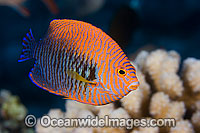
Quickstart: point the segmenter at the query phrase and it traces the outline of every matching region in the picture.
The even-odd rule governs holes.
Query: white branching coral
[[[71,110],[71,108],[74,109],[78,109],[79,111],[82,110],[93,110],[93,108],[94,106],[82,103],[72,100],[67,100],[65,107],[66,107],[66,110]]]
[[[27,113],[27,111],[24,105],[20,103],[20,101],[19,97],[11,95],[11,93],[9,91],[3,90],[0,92],[0,96],[3,101],[2,108],[1,112],[0,112],[4,117],[8,119],[12,119],[18,121],[22,121],[25,117],[25,116]]]
[[[71,133],[94,133],[94,129],[93,128],[82,128],[80,127],[80,128],[75,128],[74,130],[71,131]],[[68,132],[65,132],[68,133]],[[70,132],[69,133],[70,133]]]
[[[163,50],[157,50],[150,53],[146,60],[145,67],[146,70],[151,77],[151,78],[154,82],[154,84],[156,88],[158,91],[162,91],[166,93],[172,98],[178,97],[182,96],[183,89],[183,84],[180,78],[177,74],[180,62],[180,56],[175,51],[171,51],[167,52]]]
[[[151,99],[150,106],[150,113],[153,117],[158,118],[174,118],[177,120],[183,119],[182,118],[185,112],[185,106],[183,102],[173,101],[170,100],[168,95],[163,93],[164,92],[158,92],[154,94]]]
[[[134,130],[130,133],[159,133],[159,128],[157,127],[139,127],[139,129],[138,130]]]
[[[141,71],[137,70],[137,76],[140,83],[140,85],[138,89],[129,93],[129,94],[122,99],[121,100],[122,105],[128,112],[132,117],[141,117],[143,113],[146,113],[143,111],[146,106],[146,104],[149,99],[150,92],[150,88],[149,84],[146,83],[145,77],[142,73]],[[147,110],[146,108],[145,110]],[[133,102],[134,101],[136,102]]]
[[[80,110],[88,109],[86,108],[89,107],[85,104],[80,103],[75,101],[69,100],[66,102],[66,110],[65,117],[70,118],[77,118],[77,117],[79,114]]]
[[[178,71],[180,63],[180,56],[177,52],[172,50],[173,51],[170,51],[168,52],[168,56],[166,58],[164,63],[163,61],[164,65],[163,63],[162,66],[163,71],[175,73]]]
[[[94,114],[97,114],[99,112],[100,108],[102,108],[108,106],[110,107],[111,105],[107,104],[108,105],[99,106],[95,106],[82,103],[72,100],[67,100],[66,104],[65,107],[66,105],[66,110],[67,110],[65,114],[65,117],[70,118],[77,118],[77,117],[80,113],[81,110],[86,110],[90,111]],[[114,105],[112,105],[113,109],[114,107]]]
[[[165,113],[166,109],[168,109],[170,101],[169,97],[167,97],[169,96],[163,93],[164,92],[161,92],[154,94],[151,99],[150,106],[150,112],[152,116],[158,117],[162,114],[160,113]]]
[[[24,120],[27,114],[27,108],[22,104],[20,99],[18,96],[14,95],[12,95],[10,91],[5,89],[1,89],[0,87],[0,133],[18,132],[29,133],[35,132],[30,128],[26,126]]]
[[[66,129],[66,132],[78,133],[82,132],[80,133],[93,133],[95,129],[94,128],[84,127],[85,128],[77,127],[79,128],[75,127],[74,128]],[[79,114],[76,118],[94,118],[95,117],[93,113],[91,111],[87,110],[81,110],[80,109]]]
[[[109,115],[114,111],[114,104],[112,103],[109,104],[101,106],[97,106],[97,107],[99,110],[98,115],[100,118],[104,118],[104,116]]]
[[[87,110],[80,110],[78,115],[77,118],[88,118],[86,117],[91,116],[91,118],[94,118],[94,115],[91,111]]]
[[[97,128],[95,131],[95,133],[126,133],[126,130],[123,128],[116,128],[112,127],[114,128],[106,127],[104,128]]]
[[[46,127],[43,127],[40,122],[40,119],[37,120],[36,128],[36,132],[39,133],[54,133],[58,132],[61,133],[65,133],[66,131],[66,129],[65,128],[55,127],[50,126]],[[56,119],[60,118],[64,118],[64,113],[59,109],[51,109],[48,114],[49,117],[52,118],[58,118]]]
[[[177,122],[175,127],[173,127],[170,129],[170,133],[194,133],[193,127],[191,123],[187,120],[181,120]]]
[[[194,113],[193,114],[191,119],[193,126],[194,124],[194,126],[196,130],[196,132],[200,132],[200,110],[198,110]]]
[[[134,59],[134,64],[137,65],[137,66],[141,71],[145,73],[146,70],[145,67],[146,60],[149,55],[149,52],[145,51],[141,51],[137,56],[135,60]]]
[[[65,118],[88,118],[90,115],[90,118],[94,118],[94,114],[90,111],[94,110],[94,107],[96,106],[89,105],[75,101],[71,100],[67,100],[69,101],[66,101],[66,110],[67,110],[65,114]],[[66,129],[65,127],[65,132],[74,133],[78,133],[81,129],[82,128],[72,127],[67,127]],[[81,131],[83,132],[93,132],[94,129],[92,128],[83,128],[85,129]]]
[[[200,100],[196,101],[195,106],[196,104],[196,109],[199,110],[200,110]]]
[[[85,104],[70,100],[66,102],[66,108],[68,109],[66,113],[64,113],[59,109],[52,109],[49,111],[48,116],[50,116],[50,118],[57,118],[55,119],[62,118],[94,118],[94,114],[87,108],[91,106],[89,106]],[[81,129],[74,127],[50,127],[52,126],[47,127],[43,127],[40,123],[40,119],[39,118],[36,127],[36,132],[39,133],[55,133],[59,132],[60,133],[64,133],[68,132],[71,133],[71,132],[75,133],[80,131]],[[83,132],[93,132],[94,128],[84,128],[85,129],[81,131]]]
[[[144,97],[142,93],[142,92],[143,91],[138,89],[134,91],[129,93],[129,94],[122,99],[121,100],[122,106],[128,111],[130,115],[134,117],[141,116],[141,109],[143,97]],[[133,102],[134,101],[136,102]]]
[[[130,117],[126,110],[121,107],[119,108],[114,110],[109,116],[111,118],[130,118]]]
[[[198,60],[194,58],[186,58],[188,59],[184,60],[183,65],[183,77],[185,82],[186,82],[193,92],[200,92],[200,60]]]
[[[158,127],[144,127],[144,126],[138,128],[133,130],[133,129],[131,133],[159,133],[159,128]],[[148,118],[145,118],[147,120],[147,123],[150,123],[150,121],[152,118],[149,118],[149,117]],[[144,118],[143,118],[144,119]]]
[[[157,88],[161,91],[164,91],[166,93],[170,96],[173,97],[177,96],[181,96],[182,94],[183,89],[182,82],[180,82],[180,80],[179,76],[176,75],[178,74],[173,73],[163,72],[161,76],[160,74],[160,79],[156,82],[159,86],[159,88]]]
[[[78,114],[80,110],[88,110],[92,112],[94,114],[98,114],[100,110],[102,112],[101,110],[110,110],[114,109],[114,105],[113,103],[105,104],[107,105],[95,106],[82,103],[72,100],[68,100],[66,103],[66,110],[68,110],[69,108],[70,112],[67,111],[68,114],[66,115],[70,117],[70,115],[72,119],[73,117],[71,116],[75,116],[74,117]],[[75,111],[70,111],[73,109]]]
[[[145,68],[148,72],[152,78],[153,79],[158,79],[161,72],[162,72],[161,69],[161,64],[163,61],[167,56],[167,52],[162,50],[156,50],[155,52],[151,52],[147,58],[146,60],[145,67]]]
[[[144,101],[149,99],[149,96],[151,92],[150,90],[150,86],[146,81],[145,76],[138,68],[137,72],[137,76],[140,83],[139,88],[138,89],[142,90],[144,97]]]
[[[199,108],[200,108],[200,102],[198,105],[198,101],[200,101],[200,60],[193,58],[188,58],[183,61],[183,65],[181,73],[183,80],[185,88],[184,92],[182,97],[180,97],[180,100],[184,101],[186,106],[189,110],[193,112],[194,111]]]
[[[126,125],[125,121],[123,127],[110,127],[96,128],[96,131],[99,133],[103,132],[108,133],[114,132],[119,133],[125,133],[126,131],[126,127],[125,123]],[[130,117],[126,110],[122,108],[118,108],[118,109],[113,110],[111,114],[107,116],[112,119],[113,118],[117,118],[119,120],[121,118],[125,119],[130,118]]]

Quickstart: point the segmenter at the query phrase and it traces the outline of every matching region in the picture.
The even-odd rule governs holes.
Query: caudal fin
[[[22,42],[23,48],[23,49],[19,59],[18,62],[22,62],[29,59],[33,58],[33,53],[32,55],[35,43],[35,40],[32,34],[31,28],[30,30],[23,39],[23,44]]]

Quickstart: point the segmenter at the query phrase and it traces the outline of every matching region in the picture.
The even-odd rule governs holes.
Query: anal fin
[[[51,93],[58,95],[63,95],[49,84],[51,83],[48,83],[46,79],[44,79],[44,77],[42,73],[41,69],[38,63],[37,62],[34,66],[34,67],[29,74],[29,76],[33,83],[39,87],[50,92]]]

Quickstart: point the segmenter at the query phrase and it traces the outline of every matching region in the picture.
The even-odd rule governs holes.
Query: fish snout
[[[128,90],[132,91],[130,90],[136,90],[139,85],[139,81],[135,81],[133,82],[128,86]]]

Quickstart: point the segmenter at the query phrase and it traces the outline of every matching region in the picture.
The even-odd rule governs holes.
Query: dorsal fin
[[[22,42],[23,48],[23,49],[19,59],[18,62],[20,62],[33,58],[33,54],[31,53],[33,53],[34,45],[36,44],[35,41],[35,40],[32,33],[31,28],[30,30],[23,39],[23,44]]]

